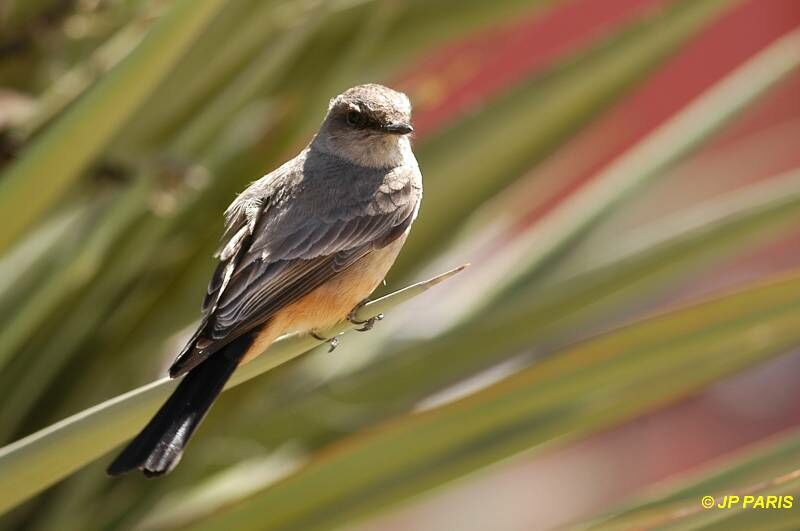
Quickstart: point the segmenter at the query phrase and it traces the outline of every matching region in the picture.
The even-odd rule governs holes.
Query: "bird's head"
[[[377,84],[365,84],[351,88],[331,100],[327,115],[314,142],[323,151],[342,157],[360,165],[376,167],[393,167],[403,164],[411,153],[408,136],[413,130],[411,123],[411,105],[407,95]]]

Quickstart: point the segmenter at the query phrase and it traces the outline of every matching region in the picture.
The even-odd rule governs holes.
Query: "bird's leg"
[[[338,347],[339,343],[339,337],[335,336],[331,338],[327,338],[318,334],[315,330],[310,331],[310,335],[316,339],[323,342],[327,341],[329,344],[329,348],[328,353],[332,352]]]
[[[347,320],[351,323],[357,325],[362,325],[361,327],[354,330],[362,332],[371,330],[374,326],[376,322],[381,320],[384,318],[384,314],[380,313],[366,320],[356,320],[356,313],[369,302],[369,299],[365,299],[354,307],[348,315]]]

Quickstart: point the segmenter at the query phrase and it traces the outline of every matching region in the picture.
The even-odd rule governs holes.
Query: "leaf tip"
[[[425,282],[425,287],[426,289],[434,286],[454,276],[464,270],[472,264],[466,263],[462,265],[448,271],[444,273],[438,275],[430,279]]]

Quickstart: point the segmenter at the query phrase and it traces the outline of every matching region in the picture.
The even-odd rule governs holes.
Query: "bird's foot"
[[[329,343],[329,348],[328,353],[333,352],[338,346],[340,342],[339,338],[335,336],[331,338],[327,338],[318,334],[316,331],[312,330],[310,333],[311,336],[320,341],[327,342]]]
[[[376,322],[381,320],[384,318],[384,314],[380,313],[366,320],[358,320],[356,317],[356,313],[370,301],[366,299],[361,302],[348,314],[347,319],[350,323],[357,325],[361,325],[361,327],[354,330],[364,332],[371,330],[374,326]]]

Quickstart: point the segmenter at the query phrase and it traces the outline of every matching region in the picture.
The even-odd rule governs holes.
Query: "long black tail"
[[[170,472],[178,463],[186,446],[194,432],[234,371],[252,342],[252,338],[247,335],[237,339],[214,354],[187,373],[171,396],[152,419],[107,468],[107,473],[113,476],[122,474],[137,468],[141,469],[147,477],[159,476]]]

